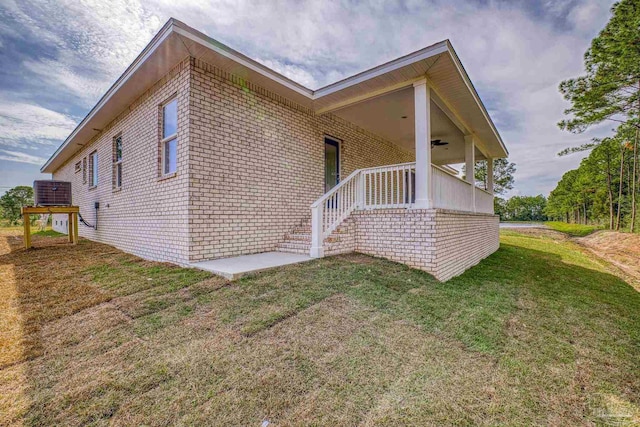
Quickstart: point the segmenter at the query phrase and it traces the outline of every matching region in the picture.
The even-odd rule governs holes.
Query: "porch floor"
[[[281,266],[309,261],[313,259],[307,255],[279,252],[275,251],[256,254],[248,255],[191,263],[190,266],[196,268],[214,273],[231,280],[234,280],[246,275]]]

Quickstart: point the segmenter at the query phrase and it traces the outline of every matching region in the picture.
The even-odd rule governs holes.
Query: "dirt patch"
[[[506,227],[502,229],[506,231],[537,238],[549,238],[555,240],[559,240],[563,241],[569,239],[569,237],[567,234],[544,227],[540,226],[541,227],[532,227],[510,228]]]
[[[599,257],[605,260],[624,272],[625,278],[633,284],[636,290],[640,291],[640,235],[636,234],[623,233],[610,231],[599,231],[588,236],[574,239],[579,244],[587,248]]]

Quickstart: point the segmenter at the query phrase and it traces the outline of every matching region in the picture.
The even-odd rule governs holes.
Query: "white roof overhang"
[[[41,168],[41,172],[52,173],[65,163],[69,158],[181,61],[189,56],[196,58],[319,113],[330,112],[378,96],[411,86],[413,82],[426,77],[432,89],[432,99],[451,121],[467,134],[473,133],[477,137],[479,147],[488,156],[496,158],[508,156],[508,152],[479,97],[449,42],[444,41],[314,91],[305,87],[175,19],[170,19],[133,62]]]

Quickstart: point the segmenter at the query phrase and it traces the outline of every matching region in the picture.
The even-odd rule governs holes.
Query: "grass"
[[[565,233],[573,237],[583,237],[588,235],[603,228],[601,226],[591,225],[587,225],[561,222],[553,221],[543,223],[547,226],[554,230]]]
[[[66,236],[66,234],[60,233],[53,230],[49,224],[45,230],[39,230],[39,227],[36,225],[31,225],[30,231],[32,235],[51,237],[59,237]],[[22,224],[18,224],[16,225],[10,224],[8,220],[0,220],[0,233],[6,234],[9,233],[22,233],[24,228]]]
[[[66,234],[60,233],[55,231],[51,229],[45,229],[47,230],[43,230],[37,231],[39,230],[34,230],[30,233],[33,235],[47,237],[59,237],[66,236]]]
[[[640,294],[569,240],[504,231],[499,251],[466,273],[443,284],[426,274],[389,261],[358,255],[332,257],[274,270],[231,282],[197,271],[144,261],[106,246],[82,240],[77,247],[64,244],[64,238],[34,237],[36,249],[25,252],[14,234],[5,234],[0,242],[0,356],[0,424],[44,425],[258,425],[267,419],[274,425],[600,425],[613,417],[629,425],[640,422]]]

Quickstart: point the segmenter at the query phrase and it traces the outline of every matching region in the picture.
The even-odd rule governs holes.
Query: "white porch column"
[[[473,212],[477,211],[476,210],[475,195],[475,144],[473,135],[465,135],[465,180],[471,184],[470,191],[470,197],[472,201],[471,207]]]
[[[494,187],[493,166],[493,158],[487,158],[487,190],[492,194],[494,194]]]
[[[466,181],[472,184],[475,184],[474,174],[475,162],[475,144],[473,139],[473,135],[467,135],[464,137],[465,141],[465,177]]]
[[[431,133],[430,110],[430,91],[426,79],[413,83],[414,89],[415,123],[415,157],[416,161],[415,184],[415,208],[428,209],[433,207],[433,199],[431,157]]]

